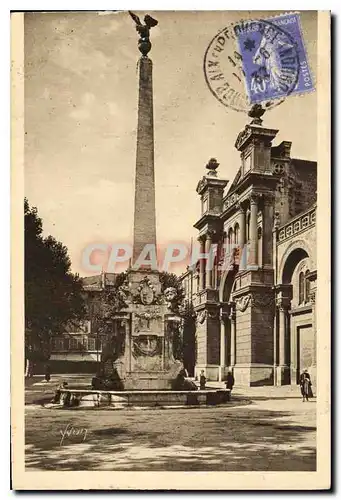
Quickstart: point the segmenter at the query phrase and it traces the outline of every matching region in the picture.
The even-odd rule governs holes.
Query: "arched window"
[[[237,244],[239,243],[239,227],[238,223],[236,223],[234,229],[234,243]]]
[[[224,258],[227,248],[228,244],[228,237],[226,232],[223,233],[223,238],[222,245],[219,251],[220,251],[221,258]]]
[[[259,241],[262,237],[262,228],[260,227],[258,227],[257,232],[258,239]]]
[[[303,272],[300,272],[299,277],[299,304],[301,304],[304,302],[305,288],[305,277]]]
[[[231,227],[228,232],[228,245],[229,251],[231,251],[231,247],[233,242],[233,231]]]
[[[305,274],[305,302],[310,302],[310,284],[309,275],[310,271],[308,269]]]

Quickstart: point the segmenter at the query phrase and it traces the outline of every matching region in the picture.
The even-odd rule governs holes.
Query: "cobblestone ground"
[[[50,410],[31,404],[26,405],[26,470],[139,470],[143,471],[154,470],[183,471],[187,470],[272,471],[286,470],[311,471],[316,470],[316,405],[315,401],[303,403],[297,394],[286,397],[275,391],[253,391],[248,391],[246,396],[242,397],[243,390],[238,390],[234,403],[229,406],[194,408],[122,410]]]

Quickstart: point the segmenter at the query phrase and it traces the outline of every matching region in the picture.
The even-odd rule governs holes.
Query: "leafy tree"
[[[91,319],[96,331],[101,335],[103,341],[103,345],[101,357],[101,362],[103,363],[108,360],[114,362],[119,356],[122,351],[125,341],[124,330],[115,328],[115,314],[123,308],[126,305],[119,289],[126,279],[127,274],[124,271],[116,276],[114,285],[103,290],[99,296],[96,302]]]
[[[96,302],[96,306],[94,310],[92,320],[96,326],[96,330],[100,333],[107,333],[112,330],[112,325],[114,321],[116,313],[125,305],[119,290],[120,286],[124,283],[127,275],[125,271],[116,276],[115,283],[114,285],[103,290]]]
[[[25,233],[25,342],[26,360],[31,361],[40,361],[48,359],[50,354],[50,336],[63,332],[70,321],[78,322],[84,319],[86,313],[85,304],[82,294],[82,282],[78,275],[71,272],[71,264],[67,248],[51,236],[43,237],[43,224],[36,207],[30,207],[26,197],[24,203]]]

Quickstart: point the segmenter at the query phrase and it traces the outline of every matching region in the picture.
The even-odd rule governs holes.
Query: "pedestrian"
[[[303,402],[308,401],[309,401],[309,398],[313,397],[311,380],[309,375],[308,370],[304,370],[300,377],[300,385],[301,393],[303,398]]]
[[[227,375],[226,385],[227,393],[227,401],[230,401],[231,399],[231,393],[235,382],[234,377],[231,371],[229,371]]]
[[[45,381],[48,382],[50,381],[51,377],[51,369],[49,364],[47,363],[45,366]]]
[[[205,375],[204,370],[202,370],[200,376],[200,390],[205,390],[206,383],[206,379]]]

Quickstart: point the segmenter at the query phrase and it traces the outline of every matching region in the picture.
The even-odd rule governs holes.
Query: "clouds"
[[[111,20],[106,24],[107,25],[100,28],[101,33],[108,34],[115,32],[122,26],[122,23],[119,21],[115,19]]]
[[[72,36],[62,40],[51,50],[50,54],[51,62],[75,74],[84,78],[88,76],[91,73],[95,73],[102,72],[110,62],[110,59],[101,51],[93,49],[88,42],[87,39],[79,38]]]
[[[89,119],[96,105],[96,99],[95,95],[89,92],[87,92],[82,95],[81,100],[81,104],[69,114],[70,117],[75,119],[78,120],[84,120]]]

